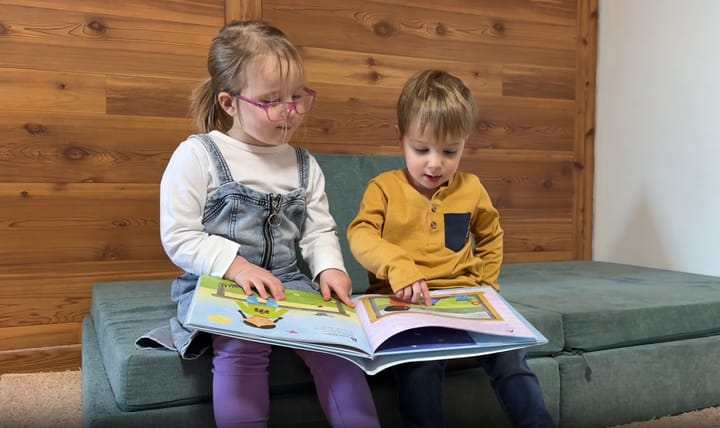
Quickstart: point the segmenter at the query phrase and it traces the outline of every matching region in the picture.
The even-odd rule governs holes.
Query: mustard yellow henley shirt
[[[497,281],[503,256],[503,231],[499,222],[499,215],[479,178],[473,174],[457,172],[449,182],[439,188],[430,200],[416,191],[408,181],[404,170],[393,170],[381,174],[369,181],[357,215],[348,227],[347,236],[352,254],[369,273],[370,285],[368,293],[393,293],[423,278],[430,289],[488,284],[499,290]]]

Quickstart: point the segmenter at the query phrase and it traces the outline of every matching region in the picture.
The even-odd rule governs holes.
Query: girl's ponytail
[[[202,133],[207,133],[213,130],[227,131],[232,125],[232,120],[224,111],[216,100],[216,92],[213,87],[212,80],[207,78],[193,90],[190,107],[190,112],[197,128]]]

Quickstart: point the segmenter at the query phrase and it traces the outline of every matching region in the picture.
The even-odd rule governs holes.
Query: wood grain
[[[106,93],[104,76],[88,74],[14,69],[0,69],[0,92],[4,97],[2,108],[15,111],[36,111],[40,109],[47,112],[74,112],[97,113],[104,114]]]
[[[576,175],[575,198],[575,231],[574,259],[590,259],[592,255],[592,244],[594,173],[595,95],[598,19],[598,0],[579,0],[578,17],[578,44],[576,90],[577,97],[576,104],[575,126],[576,132],[574,137],[578,168],[581,172]]]
[[[482,8],[474,6],[476,2],[466,1],[467,11],[445,9],[442,3],[417,7],[407,1],[404,5],[382,4],[371,2],[358,3],[351,0],[337,0],[331,3],[321,0],[304,0],[301,7],[293,0],[264,0],[263,5],[263,17],[282,26],[293,42],[299,45],[341,50],[348,48],[347,41],[352,40],[351,50],[405,56],[451,60],[472,57],[474,62],[512,63],[516,61],[527,64],[543,64],[569,68],[575,66],[575,37],[574,25],[549,24],[518,19],[515,15],[495,16],[481,14]],[[322,22],[323,26],[308,26],[307,22]],[[469,9],[478,12],[470,14]]]
[[[0,10],[5,11],[7,7],[21,5],[25,7],[32,7],[64,12],[71,11],[91,15],[98,15],[109,14],[128,18],[143,19],[149,19],[175,22],[184,24],[191,23],[219,27],[223,22],[222,12],[225,6],[224,0],[155,0],[151,1],[141,0],[124,0],[120,2],[104,2],[93,0],[0,0]],[[8,16],[4,12],[1,16]]]
[[[234,20],[262,19],[262,0],[225,0],[225,18],[226,22]]]
[[[162,172],[176,146],[190,134],[195,132],[189,119],[148,117],[140,116],[62,113],[49,113],[42,111],[14,111],[0,110],[0,131],[5,136],[0,142],[0,183],[46,182],[51,183],[100,183],[115,182],[159,184]]]
[[[199,84],[200,80],[187,79],[149,78],[143,77],[108,75],[107,80],[107,113],[112,115],[173,117],[182,118],[190,117],[190,98],[193,89]]]
[[[68,322],[66,323],[53,323],[47,324],[0,328],[0,351],[11,350],[17,348],[39,348],[53,346],[73,345],[78,343],[81,337],[81,322]]]
[[[0,374],[9,373],[27,373],[51,371],[78,370],[81,365],[81,344],[75,344],[73,345],[51,346],[47,347],[22,349],[7,351],[0,351]]]

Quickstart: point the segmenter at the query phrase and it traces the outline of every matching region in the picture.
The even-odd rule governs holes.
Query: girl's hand
[[[269,271],[248,261],[249,260],[237,255],[224,277],[234,281],[243,288],[244,292],[248,295],[253,294],[253,287],[262,299],[266,299],[270,296],[277,300],[284,300],[284,288],[281,281]]]
[[[343,303],[352,308],[355,308],[355,303],[350,300],[350,297],[352,293],[352,284],[348,275],[344,272],[338,269],[331,268],[321,272],[319,276],[319,283],[321,295],[325,301],[329,300],[333,294]]]
[[[423,302],[427,307],[432,305],[430,294],[425,280],[420,280],[407,286],[396,292],[396,296],[399,300],[403,300],[408,302],[415,303]]]

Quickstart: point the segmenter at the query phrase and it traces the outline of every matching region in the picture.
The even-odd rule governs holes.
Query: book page
[[[357,355],[369,355],[369,345],[365,337],[355,310],[334,299],[325,302],[319,293],[286,289],[284,300],[262,299],[255,295],[246,295],[241,287],[231,281],[202,275],[198,282],[186,322],[188,326],[204,331],[268,343],[290,346],[295,343],[304,344],[303,349],[321,349],[357,350],[349,353]]]
[[[428,306],[400,301],[389,295],[368,295],[356,297],[357,312],[373,351],[377,349],[389,338],[405,331],[419,329],[418,331],[403,334],[402,338],[407,341],[411,335],[418,335],[420,343],[425,343],[434,337],[438,341],[442,341],[442,334],[432,330],[422,330],[423,327],[439,327],[455,329],[501,337],[504,343],[508,343],[510,338],[536,339],[536,332],[491,286],[431,290],[432,306]],[[455,346],[462,346],[462,338],[456,338]],[[477,341],[468,337],[468,344]],[[448,338],[456,336],[447,331]]]

